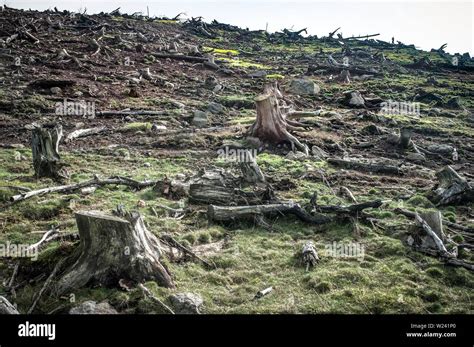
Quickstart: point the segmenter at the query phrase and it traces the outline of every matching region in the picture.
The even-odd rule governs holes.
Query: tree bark
[[[74,263],[57,283],[56,292],[60,294],[89,284],[109,286],[117,285],[120,278],[140,282],[154,279],[160,285],[166,287],[175,287],[168,270],[160,263],[161,249],[159,240],[147,230],[141,217],[138,213],[127,214],[124,218],[115,217],[92,211],[88,212],[84,211],[75,214],[81,242],[77,251],[78,255]]]

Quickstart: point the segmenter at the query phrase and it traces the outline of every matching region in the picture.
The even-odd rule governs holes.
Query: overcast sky
[[[287,1],[279,0],[195,1],[114,0],[0,0],[9,7],[43,10],[56,7],[61,10],[77,11],[87,9],[87,13],[108,12],[120,7],[122,12],[130,13],[139,12],[146,14],[148,5],[150,15],[165,15],[171,17],[183,11],[189,16],[203,16],[206,21],[216,20],[252,29],[265,29],[267,25],[270,32],[287,28],[299,29],[307,27],[310,34],[323,36],[340,26],[344,36],[381,33],[380,39],[389,41],[393,35],[396,40],[409,44],[414,43],[417,47],[427,50],[440,47],[443,43],[448,43],[447,51],[451,53],[460,52],[468,52],[473,56],[473,23],[474,11],[472,1],[461,1],[457,0],[435,1],[418,0],[406,1],[382,0],[374,1],[336,0],[331,2],[314,0]]]

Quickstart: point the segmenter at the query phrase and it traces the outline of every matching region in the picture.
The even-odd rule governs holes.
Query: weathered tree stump
[[[474,189],[470,183],[466,179],[462,177],[450,166],[447,166],[436,174],[439,182],[437,186],[434,190],[434,195],[432,200],[439,205],[460,204],[458,203],[470,202],[474,201]]]
[[[65,275],[57,282],[56,289],[58,294],[90,284],[95,285],[112,286],[117,285],[120,278],[139,282],[154,280],[160,285],[166,287],[175,287],[168,270],[160,263],[161,249],[159,240],[147,230],[141,217],[138,213],[129,213],[123,218],[107,215],[93,211],[76,212],[76,220],[81,241],[76,254],[76,259],[72,266],[66,270]]]
[[[53,128],[48,128],[41,126],[35,127],[32,132],[32,146],[33,164],[36,177],[49,177],[55,179],[63,178],[66,176],[64,170],[63,172],[59,152],[59,143],[63,135],[61,124]]]
[[[257,117],[255,122],[251,127],[249,131],[249,136],[258,138],[263,142],[269,143],[275,145],[288,142],[294,147],[296,147],[308,155],[308,147],[304,145],[294,136],[289,133],[288,130],[298,130],[301,124],[286,119],[282,111],[279,106],[278,98],[282,96],[276,85],[267,85],[265,88],[264,93],[258,96],[255,100],[256,101]]]

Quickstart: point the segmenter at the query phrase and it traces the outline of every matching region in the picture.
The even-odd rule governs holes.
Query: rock
[[[151,163],[147,162],[146,162],[142,165],[145,167],[151,167]]]
[[[323,116],[328,117],[334,119],[341,120],[341,121],[343,120],[343,116],[339,113],[334,111],[327,111],[322,114]]]
[[[2,296],[0,296],[0,315],[5,314],[19,314],[18,310],[4,297]]]
[[[442,144],[436,144],[432,145],[429,145],[426,149],[431,152],[446,155],[450,155],[454,152],[455,148],[453,146]]]
[[[214,89],[217,84],[218,86],[218,81],[216,77],[212,76],[208,76],[205,81],[204,84],[204,86],[208,89]]]
[[[389,134],[386,139],[387,143],[394,145],[396,145],[399,143],[399,139],[400,140],[398,135],[394,134]]]
[[[118,314],[118,313],[109,303],[105,301],[98,304],[94,301],[86,301],[81,304],[77,306],[70,309],[69,314]]]
[[[426,159],[424,155],[420,153],[415,153],[411,152],[406,155],[406,159],[411,161],[418,162],[424,162]]]
[[[454,96],[445,103],[446,107],[452,109],[461,109],[462,107],[461,102],[459,96]]]
[[[291,160],[299,160],[307,158],[306,154],[302,152],[297,151],[297,152],[290,151],[285,157],[286,159]]]
[[[208,114],[209,113],[198,110],[194,111],[194,116],[192,121],[192,125],[199,127],[204,127],[208,125]]]
[[[322,160],[329,156],[328,155],[324,150],[317,146],[313,146],[311,150],[312,155],[318,159],[318,160]]]
[[[361,133],[367,135],[381,135],[385,133],[385,131],[374,124],[370,124],[361,129]]]
[[[163,131],[167,129],[167,127],[163,125],[161,125],[153,124],[151,128],[152,131]]]
[[[50,88],[50,90],[51,94],[56,95],[61,94],[62,90],[60,87],[54,87]]]
[[[76,91],[73,93],[74,97],[78,97],[78,98],[83,96],[83,92],[81,91]]]
[[[363,107],[365,104],[364,98],[362,96],[359,91],[349,91],[344,93],[345,99],[344,98],[344,103],[349,106],[356,107]]]
[[[262,70],[257,70],[247,74],[247,77],[252,78],[262,78],[266,76],[267,74],[267,72]]]
[[[180,293],[169,296],[169,298],[175,313],[180,314],[200,314],[199,310],[203,303],[203,299],[199,295],[191,293]]]
[[[288,90],[291,93],[299,95],[314,95],[319,93],[320,92],[320,88],[317,84],[310,80],[306,79],[293,79],[290,83]]]
[[[425,90],[418,90],[418,93],[413,97],[414,101],[424,102],[425,103],[429,103],[433,102],[442,103],[442,98],[438,95],[434,93],[423,91]]]
[[[80,191],[82,195],[86,195],[91,194],[98,188],[93,186],[91,187],[86,187],[81,189]]]
[[[212,102],[208,104],[207,110],[213,114],[220,114],[224,111],[225,107],[221,104],[214,102]]]

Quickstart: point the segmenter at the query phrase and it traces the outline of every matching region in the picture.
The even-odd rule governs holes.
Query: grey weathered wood
[[[466,179],[462,177],[450,166],[446,166],[436,174],[439,183],[434,191],[434,196],[433,200],[439,205],[457,204],[467,202],[474,202],[474,188]]]
[[[10,303],[5,297],[1,296],[0,297],[0,315],[5,314],[19,314],[19,313],[15,306]]]
[[[297,204],[293,202],[286,202],[283,203],[263,205],[245,206],[223,206],[209,205],[208,210],[208,218],[212,221],[227,221],[243,219],[254,219],[255,217],[276,214],[292,214],[294,215],[303,221],[312,224],[323,224],[331,222],[333,219],[322,215],[311,215],[308,213]]]
[[[155,280],[159,285],[167,287],[175,287],[168,270],[160,263],[161,249],[159,239],[148,231],[145,226],[142,217],[137,213],[132,213],[123,218],[116,217],[93,211],[82,211],[75,214],[81,242],[78,248],[75,261],[70,268],[66,270],[65,275],[58,281],[56,289],[59,294],[84,286],[90,283],[107,286],[115,286],[121,278],[139,282],[150,280]]]
[[[62,165],[59,153],[59,143],[63,135],[62,127],[59,125],[52,129],[39,126],[34,127],[32,133],[32,148],[33,164],[36,177],[49,177],[55,179],[63,177],[65,173],[61,172]]]
[[[308,147],[300,142],[296,137],[289,133],[287,129],[291,129],[292,127],[284,117],[278,103],[278,98],[281,94],[277,87],[273,85],[269,85],[265,87],[264,93],[260,95],[255,99],[257,112],[257,117],[255,123],[249,128],[249,136],[258,138],[263,142],[269,143],[275,145],[286,141],[292,144],[293,148],[295,146],[307,155],[308,155],[309,151]]]

